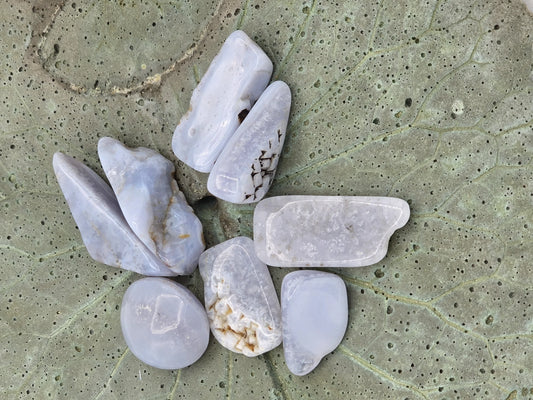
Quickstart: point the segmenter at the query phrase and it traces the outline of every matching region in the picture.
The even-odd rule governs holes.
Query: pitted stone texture
[[[386,255],[389,239],[395,230],[405,225],[410,215],[409,205],[404,200],[388,197],[330,196],[280,196],[266,199],[258,203],[254,213],[254,242],[258,257],[268,265],[284,267],[356,267],[370,265],[379,261]]]
[[[160,276],[172,276],[177,274],[165,266],[139,239],[132,230],[125,219],[115,196],[110,187],[93,171],[82,163],[58,151],[53,158],[53,165],[56,177],[78,227],[84,243],[91,257],[97,261],[112,266],[134,271],[143,275]]]
[[[262,199],[269,189],[274,176],[285,137],[291,102],[291,93],[289,87],[283,82],[277,81],[269,85],[250,112],[231,138],[217,160],[209,176],[207,186],[209,191],[217,197],[230,202],[239,204],[256,202]]]
[[[281,298],[282,309],[283,341],[285,360],[288,368],[294,375],[305,375],[313,370],[324,356],[335,349],[340,343],[346,331],[348,319],[348,306],[346,286],[341,278],[334,274],[316,271],[303,270],[290,273],[283,279]]]
[[[207,348],[209,337],[209,326],[203,306],[191,292],[183,286],[171,280],[163,278],[143,278],[133,283],[126,291],[123,298],[121,310],[121,325],[124,338],[128,346],[134,355],[146,364],[163,369],[174,369],[183,368],[190,365],[200,358]]]
[[[191,274],[197,266],[199,256],[205,248],[202,232],[202,224],[188,204],[173,177],[175,165],[154,150],[141,147],[131,150],[115,139],[104,137],[98,141],[98,151],[101,163],[115,193],[125,218],[139,239],[171,269],[178,274]]]
[[[192,95],[189,111],[181,120],[175,130],[172,142],[173,151],[179,159],[191,167],[201,172],[210,172],[216,160],[225,145],[266,87],[270,78],[273,66],[271,61],[259,46],[255,43],[242,31],[234,31],[225,41],[220,51],[214,59]]]
[[[201,255],[199,269],[204,281],[205,306],[213,335],[225,347],[233,351],[251,357],[256,356],[277,347],[281,342],[281,313],[280,306],[273,283],[266,265],[259,260],[255,254],[253,243],[251,239],[244,237],[237,237],[209,249]]]

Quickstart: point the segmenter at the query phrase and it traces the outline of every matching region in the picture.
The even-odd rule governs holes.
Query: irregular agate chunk
[[[289,87],[283,82],[277,81],[269,85],[250,112],[231,138],[217,160],[209,176],[207,187],[210,192],[217,197],[230,202],[239,204],[256,202],[262,199],[268,190],[273,179],[283,145],[291,103],[291,95]]]
[[[286,364],[290,371],[296,375],[305,375],[312,371],[324,356],[335,349],[340,343],[346,331],[348,318],[348,307],[346,287],[342,279],[334,274],[316,271],[303,270],[293,272],[286,275],[282,283],[281,303],[282,309],[283,345]]]
[[[280,196],[261,200],[255,209],[253,225],[255,249],[259,258],[268,265],[283,267],[355,267],[371,265],[381,260],[386,254],[389,240],[394,231],[405,225],[410,215],[409,205],[404,200],[390,197],[328,196]]]
[[[97,261],[112,266],[134,271],[141,274],[155,276],[170,276],[177,274],[165,266],[143,243],[134,233],[124,218],[118,202],[111,188],[93,171],[82,163],[58,151],[53,158],[53,165],[56,177],[78,227],[84,243],[91,257]]]
[[[172,144],[173,151],[179,159],[191,167],[201,172],[210,172],[218,156],[228,141],[268,84],[273,68],[272,63],[264,51],[242,31],[235,31],[227,38],[218,54],[214,58],[207,71],[192,94],[189,111],[181,120],[174,133]]]
[[[205,305],[212,333],[221,345],[233,351],[250,357],[259,355],[276,347],[281,343],[281,313],[280,306],[273,283],[266,265],[256,257],[252,240],[244,237],[237,237],[209,249],[200,256],[199,270],[204,281]]]
[[[104,170],[116,195],[122,211],[126,220],[139,239],[171,269],[178,274],[191,274],[198,264],[199,256],[205,248],[202,232],[202,224],[186,201],[176,182],[173,178],[174,166],[171,162],[155,151],[141,147],[134,149],[128,148],[115,139],[104,137],[98,142],[98,153]]]
[[[171,280],[163,278],[143,278],[133,283],[126,291],[123,298],[120,317],[123,336],[132,353],[143,362],[154,367],[162,369],[174,369],[183,368],[190,365],[200,358],[207,348],[209,337],[209,323],[203,306],[193,294],[183,286]]]

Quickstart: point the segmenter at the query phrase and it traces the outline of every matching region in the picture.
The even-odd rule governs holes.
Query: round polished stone
[[[164,278],[147,277],[134,282],[127,290],[124,296],[121,309],[121,323],[124,339],[134,355],[146,364],[163,369],[176,369],[189,366],[200,358],[207,348],[209,337],[209,324],[204,307],[196,297],[185,287],[171,280]]]

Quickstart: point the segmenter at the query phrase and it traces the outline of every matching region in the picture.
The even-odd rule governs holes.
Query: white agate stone
[[[143,278],[133,283],[126,291],[123,298],[120,317],[122,330],[125,341],[134,355],[146,364],[162,369],[174,369],[183,368],[190,365],[199,359],[206,350],[209,339],[209,323],[203,306],[193,294],[183,286],[171,280],[163,278]]]
[[[204,282],[205,305],[212,333],[223,346],[233,351],[250,357],[259,355],[276,347],[281,343],[281,313],[280,306],[273,283],[266,265],[256,257],[252,240],[244,237],[237,237],[209,249],[200,256],[199,270]]]
[[[348,319],[348,305],[346,288],[343,280],[334,274],[317,271],[303,270],[293,272],[286,275],[282,283],[281,299],[283,332],[283,345],[286,364],[290,371],[296,375],[305,375],[312,371],[324,356],[335,349],[340,343],[346,331]]]
[[[283,145],[291,102],[291,95],[289,87],[283,82],[277,81],[268,86],[250,112],[231,138],[217,160],[209,176],[207,187],[210,192],[217,197],[230,202],[241,204],[255,202],[261,200],[268,190],[273,179]]]
[[[188,113],[183,116],[174,133],[172,144],[173,150],[177,157],[191,167],[201,172],[210,172],[218,156],[239,125],[241,121],[264,90],[269,82],[273,67],[271,61],[258,45],[254,42],[242,31],[235,31],[226,40],[197,87],[193,92]]]
[[[72,214],[77,224],[84,243],[91,257],[100,262],[112,266],[134,271],[141,274],[156,276],[172,276],[177,274],[162,263],[137,237],[125,220],[113,191],[96,173],[82,163],[58,151],[53,158],[53,165],[56,176]]]
[[[389,240],[394,231],[405,225],[409,218],[410,212],[408,203],[398,198],[385,197],[329,196],[278,196],[260,201],[255,209],[253,225],[255,247],[258,257],[268,265],[284,267],[355,267],[371,265],[381,260],[386,254]]]
[[[199,257],[205,248],[202,231],[202,225],[187,202],[173,177],[175,165],[154,150],[141,147],[134,149],[128,148],[115,139],[104,137],[98,142],[98,152],[102,166],[116,195],[124,216],[132,229],[142,242],[153,252],[172,270],[180,275],[192,273],[197,266]]]

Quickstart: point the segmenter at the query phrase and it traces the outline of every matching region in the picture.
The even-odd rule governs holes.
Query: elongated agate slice
[[[56,177],[78,227],[84,243],[91,257],[97,261],[112,266],[134,271],[141,274],[155,276],[172,276],[177,274],[165,266],[139,239],[131,229],[123,216],[118,202],[111,188],[93,171],[82,163],[58,151],[53,158],[53,165]]]
[[[348,319],[348,304],[346,287],[342,279],[335,274],[317,271],[304,270],[292,272],[286,275],[282,283],[281,298],[283,333],[283,346],[285,359],[287,366],[292,373],[299,376],[307,374],[313,370],[324,356],[334,350],[340,343],[346,331]]]
[[[252,240],[245,237],[238,237],[222,243],[207,250],[200,258],[199,270],[204,282],[205,306],[209,320],[212,333],[220,344],[232,351],[251,357],[259,355],[276,347],[281,343],[281,313],[280,306],[273,283],[266,265],[257,258]]]
[[[218,158],[209,176],[207,187],[212,194],[221,199],[234,203],[242,204],[256,202],[262,199],[269,189],[274,176],[284,141],[291,103],[291,95],[289,87],[283,81],[276,81],[267,87],[246,118],[233,135]]]
[[[258,203],[254,213],[253,227],[255,248],[259,258],[268,265],[283,267],[355,267],[371,265],[381,260],[386,254],[389,240],[394,231],[405,225],[410,215],[409,205],[404,200],[390,197],[334,196],[281,196],[265,199]]]
[[[192,273],[198,264],[198,259],[205,248],[202,231],[202,225],[187,202],[173,177],[175,168],[171,162],[155,151],[142,147],[131,149],[114,139],[105,136],[98,142],[98,153],[105,173],[114,191],[125,218],[133,231],[145,245],[161,259],[171,270],[180,275]]]
[[[172,144],[173,151],[178,158],[191,167],[201,172],[210,172],[221,151],[268,84],[273,68],[272,63],[264,51],[242,31],[237,30],[227,38],[218,54],[214,58],[207,71],[192,94],[189,111],[181,120],[174,133]]]
[[[183,368],[190,365],[200,358],[206,350],[209,340],[209,325],[204,308],[192,292],[183,286],[169,279],[149,277],[135,281],[126,291],[123,298],[120,318],[123,335],[128,346],[134,355],[146,364],[162,369],[174,369]]]

